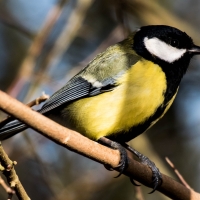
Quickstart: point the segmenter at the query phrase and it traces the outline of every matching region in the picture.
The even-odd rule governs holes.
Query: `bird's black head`
[[[142,27],[136,32],[134,36],[134,40],[133,49],[141,56],[165,68],[176,67],[180,67],[184,74],[189,64],[191,57],[196,54],[200,54],[200,47],[196,46],[193,42],[191,38],[184,32],[172,27],[163,25],[152,25],[150,26],[146,26]],[[163,71],[168,70],[167,68]]]
[[[164,104],[166,104],[173,96],[176,92],[181,80],[187,69],[191,58],[196,54],[200,54],[200,47],[195,45],[190,37],[184,32],[172,27],[163,25],[152,25],[150,26],[146,26],[142,27],[134,34],[133,43],[133,48],[136,52],[139,55],[145,59],[149,60],[160,66],[165,73],[167,82],[167,89],[165,93],[165,100]]]

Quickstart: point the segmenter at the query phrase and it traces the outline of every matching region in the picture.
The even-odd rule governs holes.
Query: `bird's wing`
[[[48,112],[64,104],[77,99],[85,97],[89,97],[113,90],[117,86],[116,81],[117,77],[121,76],[124,72],[123,64],[127,65],[127,63],[120,63],[123,62],[131,61],[130,65],[133,64],[132,61],[127,54],[120,55],[116,54],[118,55],[113,55],[109,57],[103,55],[99,60],[98,58],[98,63],[95,63],[95,60],[93,61],[83,70],[69,81],[66,86],[65,86],[55,93],[50,97],[39,111],[39,112],[43,114]],[[105,74],[105,68],[110,71]],[[97,76],[96,72],[102,75]],[[112,66],[114,62],[116,64]],[[118,67],[119,63],[121,67]],[[115,62],[112,60],[115,59]]]
[[[114,87],[115,82],[111,79],[110,81],[105,81],[105,83],[101,85],[103,86],[97,87],[93,86],[92,84],[85,79],[81,77],[77,77],[66,86],[61,89],[56,93],[48,99],[41,109],[38,111],[43,114],[56,108],[63,104],[80,98],[92,96],[97,95],[104,92],[109,91],[111,91]]]
[[[66,86],[62,88],[49,98],[42,107],[39,111],[39,112],[43,114],[61,105],[70,101],[72,101],[79,98],[84,97],[88,95],[90,91],[91,85],[88,81],[81,77],[76,77],[78,78],[75,78],[71,81]]]

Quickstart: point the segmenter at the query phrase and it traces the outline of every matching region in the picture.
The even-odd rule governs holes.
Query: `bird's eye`
[[[179,45],[179,41],[175,39],[169,38],[170,40],[170,45],[174,47],[178,47]]]

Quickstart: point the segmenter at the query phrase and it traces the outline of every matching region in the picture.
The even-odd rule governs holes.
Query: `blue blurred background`
[[[186,32],[194,39],[195,43],[200,45],[200,0],[175,0],[151,0],[106,0],[45,0],[41,1],[11,0],[0,0],[0,88],[21,101],[27,103],[38,97],[44,92],[50,95],[65,84],[68,80],[87,64],[95,55],[104,50],[109,46],[123,39],[131,32],[143,25],[154,24],[164,24],[174,26]],[[28,130],[4,142],[3,145],[10,158],[17,161],[16,171],[24,187],[31,199],[55,200],[74,200],[78,199],[87,200],[113,199],[118,200],[130,200],[137,199],[134,187],[125,175],[117,179],[113,179],[115,172],[109,172],[102,166],[88,159],[67,150],[59,146],[32,130]],[[181,84],[179,93],[172,107],[163,119],[147,132],[129,143],[154,161],[161,171],[170,176],[176,178],[175,174],[165,161],[165,156],[169,157],[192,188],[200,193],[200,123],[200,58],[195,57],[190,64],[188,71]],[[144,199],[153,200],[169,199],[157,192],[148,196],[149,188],[141,186]],[[4,189],[0,187],[0,199],[5,199],[7,195]],[[1,112],[2,120],[5,115]]]

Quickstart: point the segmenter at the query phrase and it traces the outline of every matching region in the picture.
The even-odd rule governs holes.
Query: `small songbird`
[[[188,67],[191,58],[195,55],[200,53],[200,47],[195,45],[190,37],[184,32],[172,27],[163,25],[152,25],[142,27],[134,32],[126,39],[108,48],[103,52],[98,55],[82,70],[69,81],[66,85],[51,96],[38,112],[52,119],[62,125],[76,131],[93,140],[98,141],[104,144],[111,144],[111,147],[119,149],[121,156],[120,170],[123,171],[125,167],[128,163],[125,148],[131,151],[139,158],[141,162],[149,166],[153,172],[153,192],[159,185],[159,183],[162,179],[160,172],[153,162],[126,144],[129,141],[144,132],[157,122],[166,112],[169,108],[174,100],[178,90],[180,82]],[[27,125],[17,120],[15,120],[5,125],[0,128],[0,140],[6,139],[28,128]]]

